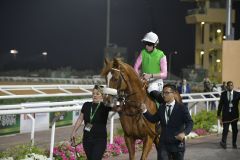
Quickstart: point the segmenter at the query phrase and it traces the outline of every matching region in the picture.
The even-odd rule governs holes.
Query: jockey
[[[145,46],[145,47],[138,56],[134,66],[135,71],[140,75],[142,72],[143,79],[149,80],[149,84],[148,91],[152,97],[156,97],[155,93],[159,94],[162,91],[163,87],[163,81],[167,76],[167,60],[165,54],[160,50],[156,48],[157,45],[159,41],[158,37],[155,33],[151,32],[150,32],[146,34],[142,40],[142,41]],[[141,67],[141,73],[140,72],[140,65]],[[157,91],[154,93],[155,92],[152,91]]]

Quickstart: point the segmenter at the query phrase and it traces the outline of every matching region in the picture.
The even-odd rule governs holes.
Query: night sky
[[[99,72],[103,65],[104,49],[106,42],[106,12],[107,0],[0,0],[0,70],[25,69],[56,68],[70,66],[75,69],[80,70],[93,70]],[[110,43],[114,43],[121,47],[126,47],[128,52],[128,61],[131,65],[135,60],[135,54],[141,50],[143,46],[141,40],[146,32],[153,31],[159,35],[159,48],[164,51],[167,56],[170,52],[177,51],[178,55],[172,57],[172,69],[175,74],[179,75],[181,68],[194,64],[194,25],[189,25],[185,23],[185,17],[188,9],[195,8],[193,3],[180,2],[180,0],[111,0],[111,6]],[[8,51],[14,48],[19,51],[15,59]],[[48,52],[47,59],[44,59],[42,52]]]

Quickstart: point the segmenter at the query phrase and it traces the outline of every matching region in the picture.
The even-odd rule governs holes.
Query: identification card
[[[88,122],[85,126],[84,130],[88,131],[89,133],[93,125],[89,123]]]
[[[182,141],[178,146],[179,148],[183,148],[184,147],[184,143]]]

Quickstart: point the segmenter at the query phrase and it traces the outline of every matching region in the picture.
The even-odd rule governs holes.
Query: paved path
[[[219,140],[221,139],[221,135],[213,135],[205,137],[195,139],[187,140],[187,147],[185,156],[185,160],[240,160],[240,134],[238,134],[238,149],[232,149],[231,146],[231,134],[230,132],[228,139],[228,145],[226,150],[222,149],[219,145]],[[12,136],[8,136],[0,137],[0,151],[8,148],[17,144],[19,144],[26,143],[30,141],[30,135],[29,133],[27,134],[19,134]],[[51,131],[42,131],[40,132],[36,132],[35,137],[35,144],[36,144],[47,149],[49,148]],[[56,135],[55,142],[58,142],[64,140],[68,140],[72,129],[71,125],[67,127],[61,128],[57,128],[56,131]],[[153,148],[148,158],[150,160],[156,160],[157,154],[155,148]],[[109,159],[112,160],[124,160],[128,159],[128,154],[123,154],[123,155],[111,158]],[[140,159],[141,153],[142,152],[137,152],[136,155],[136,160]],[[119,126],[119,124],[116,125]]]
[[[187,146],[185,156],[185,160],[240,160],[240,147],[237,149],[232,149],[230,141],[231,141],[231,136],[229,135],[228,147],[226,150],[222,149],[219,145],[219,140],[221,139],[221,135],[210,135],[212,136],[203,137],[195,139],[187,140]],[[155,148],[153,148],[148,157],[148,160],[156,160],[157,158],[157,153]],[[128,159],[128,155],[127,154],[116,157],[111,158],[108,160],[124,160]],[[136,155],[136,159],[139,160],[141,156],[141,152],[137,152]],[[238,146],[240,146],[240,135],[238,135]]]

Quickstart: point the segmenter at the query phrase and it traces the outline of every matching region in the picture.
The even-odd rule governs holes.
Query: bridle
[[[116,71],[119,72],[119,77],[116,82],[117,95],[112,98],[116,100],[115,101],[119,102],[118,105],[119,103],[118,107],[121,107],[121,113],[119,114],[123,114],[129,116],[134,116],[138,115],[142,113],[140,106],[140,105],[146,101],[147,97],[147,94],[145,97],[142,103],[135,100],[131,100],[131,96],[138,94],[135,92],[133,92],[132,88],[129,82],[125,77],[123,73],[122,73],[120,69],[112,68],[111,69],[112,71]],[[130,113],[126,110],[131,107],[132,108],[134,108],[135,112],[131,113]],[[128,89],[121,89],[122,85],[122,83],[125,83]],[[110,82],[110,79],[109,80]]]

